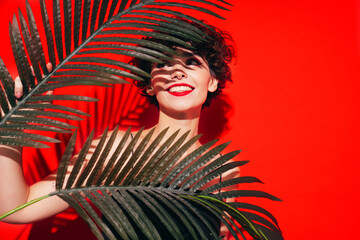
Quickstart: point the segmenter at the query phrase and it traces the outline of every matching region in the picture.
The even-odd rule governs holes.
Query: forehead
[[[203,58],[192,51],[192,50],[180,47],[176,47],[174,48],[176,53],[177,54],[179,55],[169,54],[170,53],[164,54],[173,59],[174,58],[187,58],[192,57]]]

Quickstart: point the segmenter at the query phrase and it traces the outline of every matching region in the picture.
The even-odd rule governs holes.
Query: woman
[[[228,45],[225,40],[230,37],[214,27],[210,30],[192,22],[206,34],[214,39],[206,44],[194,42],[189,42],[195,50],[189,50],[169,42],[161,41],[161,43],[171,47],[175,50],[176,54],[170,56],[172,60],[164,60],[164,63],[154,64],[143,61],[134,61],[135,64],[151,74],[151,78],[143,82],[137,82],[136,85],[142,90],[142,94],[148,97],[150,101],[159,107],[159,121],[154,127],[154,136],[169,126],[168,137],[180,128],[180,134],[190,130],[189,139],[198,134],[198,127],[201,110],[205,105],[209,105],[211,100],[220,93],[227,81],[231,81],[231,74],[228,65],[233,55],[232,47]],[[26,202],[55,191],[55,172],[42,181],[30,186],[26,184],[23,174],[21,160],[21,148],[6,146],[1,146],[0,173],[1,178],[0,185],[0,215]],[[55,215],[69,208],[69,204],[57,197],[51,197],[22,210],[8,217],[4,221],[11,223],[28,223],[40,220]],[[222,176],[223,180],[232,178],[239,174],[238,171],[231,171]],[[16,82],[16,95],[20,98],[22,89],[18,78]],[[189,153],[202,145],[197,141],[185,154]],[[119,132],[115,144],[120,142],[124,132]],[[151,129],[147,129],[142,132],[141,138],[145,136]],[[95,139],[92,146],[96,146],[99,140]],[[226,229],[222,227],[221,234],[225,234]],[[112,132],[108,132],[109,138]],[[7,186],[13,186],[10,190]]]

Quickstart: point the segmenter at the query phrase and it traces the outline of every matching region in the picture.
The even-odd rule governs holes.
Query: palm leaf
[[[178,157],[197,140],[198,136],[186,142],[182,141],[188,133],[178,136],[178,131],[168,139],[164,139],[166,129],[156,138],[155,142],[148,142],[154,131],[150,131],[139,143],[140,132],[131,141],[128,139],[130,128],[118,145],[114,145],[114,139],[118,132],[117,127],[106,143],[107,130],[102,136],[99,144],[90,159],[88,164],[83,164],[85,155],[89,150],[89,145],[93,136],[89,137],[75,162],[71,165],[70,160],[75,141],[75,136],[71,139],[59,167],[56,187],[57,191],[50,194],[59,196],[73,206],[85,220],[98,238],[102,240],[101,232],[109,238],[138,239],[144,237],[148,239],[161,239],[161,233],[160,228],[164,228],[176,239],[182,239],[183,230],[193,239],[202,239],[206,236],[205,229],[214,235],[216,231],[212,225],[199,209],[199,205],[225,224],[234,235],[242,234],[240,229],[236,227],[236,221],[255,239],[282,239],[276,219],[264,209],[244,202],[224,203],[222,199],[237,197],[259,197],[279,201],[281,200],[264,192],[252,190],[239,190],[222,192],[216,190],[232,185],[245,183],[260,182],[256,177],[241,177],[236,179],[215,183],[206,189],[198,189],[213,175],[220,176],[223,172],[247,163],[247,161],[227,163],[240,151],[234,151],[219,157],[220,152],[226,147],[228,143],[211,148],[214,142],[203,145],[200,154],[198,149],[183,158],[180,162]],[[160,171],[143,174],[143,169],[167,169],[163,175]],[[154,149],[161,147],[160,142],[170,142],[165,149],[154,153]],[[85,204],[85,198],[89,199],[94,205]],[[195,219],[200,219],[204,226],[200,227]],[[277,235],[279,238],[269,238],[267,234]],[[183,169],[192,169],[192,172],[179,170],[179,166]],[[67,180],[64,173],[70,171],[70,176]],[[95,209],[99,209],[103,216],[98,216]],[[204,159],[212,163],[203,165]],[[111,155],[109,149],[117,149]],[[84,184],[85,180],[90,178],[94,179]],[[183,229],[179,229],[179,220]],[[137,235],[139,230],[144,235]]]
[[[70,114],[80,114],[68,108],[62,108],[58,105],[47,103],[55,100],[90,101],[95,101],[95,99],[78,96],[61,97],[56,95],[44,96],[45,92],[63,87],[81,85],[110,86],[111,84],[126,83],[126,79],[141,80],[145,77],[149,77],[148,73],[123,61],[119,61],[119,56],[144,59],[151,62],[160,62],[168,58],[168,54],[175,54],[174,50],[162,44],[154,42],[154,39],[163,39],[191,48],[188,42],[192,41],[199,42],[209,41],[209,37],[203,34],[200,30],[188,23],[176,18],[181,18],[199,23],[206,26],[203,22],[189,15],[181,13],[180,9],[189,9],[222,18],[214,9],[222,11],[229,10],[224,6],[232,6],[224,1],[209,1],[205,0],[189,1],[138,0],[129,1],[125,0],[120,1],[96,0],[91,4],[90,0],[76,1],[63,0],[61,5],[59,0],[53,0],[53,18],[50,19],[44,0],[40,0],[42,24],[38,25],[33,14],[30,4],[26,1],[26,15],[19,10],[18,17],[14,16],[13,20],[9,27],[11,45],[15,61],[23,86],[24,97],[18,101],[14,96],[14,82],[0,57],[0,104],[3,115],[0,119],[0,130],[6,129],[0,139],[1,144],[25,146],[25,142],[34,147],[47,147],[43,144],[38,144],[38,141],[49,142],[50,139],[40,139],[30,133],[26,135],[20,134],[19,129],[24,130],[40,129],[50,131],[65,132],[75,127],[58,122],[65,119],[82,120]],[[38,28],[43,28],[45,33],[45,39],[40,39]],[[49,72],[46,67],[46,61],[52,63],[53,71]],[[24,111],[34,106],[34,112]],[[46,41],[47,51],[41,44]],[[40,107],[41,103],[46,103],[44,107]],[[43,120],[52,117],[51,121]],[[64,111],[61,115],[58,110]],[[49,25],[53,22],[53,28]],[[140,37],[151,37],[146,39]]]
[[[247,239],[237,223],[255,239],[283,239],[277,222],[272,214],[260,207],[242,201],[225,203],[224,199],[236,197],[240,200],[245,197],[257,197],[280,201],[277,197],[258,190],[245,190],[241,189],[241,183],[262,183],[259,179],[252,177],[241,177],[211,184],[205,188],[200,187],[227,171],[247,163],[249,161],[229,162],[240,151],[234,151],[218,157],[228,143],[213,147],[215,141],[203,145],[180,160],[179,156],[197,140],[199,135],[185,142],[184,141],[188,133],[179,136],[179,130],[166,139],[164,138],[167,128],[163,131],[150,143],[154,131],[150,131],[140,143],[141,130],[129,141],[130,127],[118,144],[114,146],[115,138],[118,134],[117,126],[107,141],[107,129],[101,137],[99,143],[93,151],[88,151],[93,138],[92,132],[75,160],[71,161],[76,139],[76,131],[70,140],[59,166],[56,182],[56,191],[33,201],[36,202],[50,196],[58,196],[69,203],[85,221],[98,239],[104,239],[104,235],[110,239],[160,239],[164,231],[171,235],[176,239],[219,239],[216,235],[216,228],[210,220],[209,216],[222,223],[226,226],[236,239]],[[240,190],[228,191],[217,191],[231,185],[239,185]],[[28,203],[0,217],[4,217],[32,203]],[[111,154],[110,149],[116,149]],[[204,165],[204,161],[211,162]],[[98,215],[99,210],[103,216]],[[91,156],[86,154],[92,152]],[[92,203],[88,204],[87,199]]]

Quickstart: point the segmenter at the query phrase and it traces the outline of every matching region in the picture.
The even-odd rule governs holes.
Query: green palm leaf
[[[220,153],[228,144],[218,146],[210,149],[214,142],[203,145],[201,151],[195,150],[180,161],[178,155],[182,155],[198,138],[198,136],[184,143],[187,133],[181,136],[176,133],[168,139],[163,139],[167,129],[160,133],[154,142],[148,142],[154,131],[150,131],[139,143],[140,132],[130,141],[129,137],[130,128],[118,145],[114,147],[114,140],[118,132],[117,127],[106,143],[107,130],[102,136],[99,144],[87,164],[83,164],[93,135],[89,137],[75,162],[70,166],[70,160],[75,141],[75,136],[71,139],[60,165],[57,180],[57,191],[49,195],[56,195],[73,205],[88,224],[94,233],[99,239],[103,238],[101,232],[109,238],[115,240],[117,235],[125,239],[136,239],[140,237],[135,229],[139,229],[147,239],[160,239],[159,225],[154,223],[154,216],[169,233],[173,235],[175,239],[182,239],[182,233],[176,223],[180,221],[193,240],[205,238],[204,227],[199,226],[195,219],[199,218],[214,236],[216,231],[208,220],[199,209],[199,204],[225,224],[234,235],[242,231],[235,226],[237,221],[254,239],[269,239],[259,224],[272,234],[276,231],[279,237],[273,239],[282,239],[276,220],[272,215],[262,208],[250,204],[238,202],[234,203],[224,203],[222,199],[237,197],[261,197],[277,201],[281,200],[265,192],[250,190],[238,190],[218,193],[218,189],[237,184],[260,182],[256,177],[243,177],[214,184],[203,191],[199,191],[199,187],[209,180],[209,175],[220,176],[223,172],[247,163],[247,161],[226,163],[240,151],[234,151],[219,157]],[[161,141],[170,143],[163,149],[154,153],[155,148],[161,148]],[[96,207],[93,209],[90,204],[85,204],[85,198],[89,199]],[[161,169],[157,171],[149,171],[143,175],[143,169]],[[64,179],[67,171],[71,171],[69,179]],[[179,166],[183,169],[192,169],[192,172],[178,170]],[[96,212],[96,208],[103,214],[102,218]],[[203,166],[204,159],[211,163]],[[109,154],[112,148],[116,149],[115,153]],[[84,184],[85,179],[94,179]],[[250,213],[245,210],[252,210],[258,213]],[[238,230],[234,233],[233,227]],[[178,137],[177,141],[173,140]]]
[[[120,1],[96,0],[91,4],[90,0],[77,0],[73,2],[69,0],[63,0],[61,5],[59,0],[53,0],[53,18],[50,19],[44,0],[40,0],[42,22],[41,26],[37,24],[29,3],[26,1],[26,15],[19,10],[18,18],[14,15],[13,22],[9,25],[10,41],[18,72],[22,82],[24,95],[20,101],[16,99],[14,93],[14,82],[0,57],[0,102],[3,115],[0,119],[0,130],[5,130],[0,138],[0,144],[41,147],[47,147],[41,141],[48,142],[53,140],[37,137],[29,132],[26,136],[17,130],[27,130],[38,129],[59,132],[65,132],[75,127],[60,123],[63,119],[82,120],[75,114],[83,114],[73,110],[48,103],[56,100],[95,101],[95,99],[78,96],[44,96],[45,92],[66,86],[85,85],[107,86],[119,83],[127,83],[126,79],[141,80],[145,77],[149,77],[148,73],[123,61],[118,61],[118,56],[125,56],[144,59],[151,62],[160,62],[168,58],[168,54],[175,54],[173,49],[156,42],[151,39],[163,39],[191,48],[188,42],[192,41],[199,42],[209,41],[208,37],[203,34],[200,30],[188,23],[176,18],[183,18],[207,26],[201,21],[191,16],[181,13],[179,9],[199,11],[222,19],[213,9],[228,10],[225,6],[232,6],[224,1],[209,1],[205,0],[189,1],[138,0],[129,1],[125,0]],[[44,28],[47,50],[43,48],[38,29]],[[46,67],[46,62],[52,63],[53,71],[49,72]],[[40,107],[41,103],[45,103],[45,107]],[[27,111],[31,107],[36,110]],[[64,111],[61,115],[57,110]],[[152,38],[140,39],[147,36]],[[49,25],[53,22],[53,28]]]
[[[163,131],[150,143],[154,131],[150,131],[140,142],[141,129],[130,141],[130,129],[127,130],[118,144],[114,145],[118,130],[117,126],[107,141],[108,134],[106,129],[94,150],[89,151],[93,136],[92,132],[75,160],[71,160],[76,138],[76,132],[72,136],[60,162],[56,182],[56,191],[33,202],[56,195],[69,203],[87,223],[98,239],[104,239],[104,235],[110,239],[160,239],[164,229],[176,239],[219,239],[216,235],[216,229],[209,219],[209,215],[226,226],[236,239],[247,239],[237,225],[237,223],[255,239],[283,239],[276,218],[263,208],[242,201],[225,203],[224,199],[232,198],[257,197],[280,201],[277,197],[258,190],[245,190],[241,189],[241,183],[262,183],[259,179],[252,177],[241,177],[211,184],[205,188],[200,188],[211,180],[232,169],[247,163],[249,161],[228,162],[240,152],[235,151],[219,156],[228,143],[222,144],[216,147],[212,147],[216,140],[204,145],[180,159],[184,152],[192,146],[200,136],[195,137],[184,143],[187,133],[180,136],[178,130],[167,139],[163,138],[168,129]],[[218,191],[223,188],[235,185],[239,185],[241,190]],[[30,204],[28,203],[0,217],[0,219]],[[109,149],[116,149],[112,153]],[[88,152],[93,152],[89,157]],[[87,199],[92,203],[88,204]],[[98,215],[99,210],[102,215]]]

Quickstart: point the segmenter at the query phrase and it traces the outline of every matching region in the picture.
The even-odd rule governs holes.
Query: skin
[[[191,130],[188,139],[198,134],[198,128],[201,110],[202,106],[206,99],[208,91],[216,91],[218,82],[210,73],[209,67],[205,60],[197,55],[190,54],[184,57],[176,56],[172,56],[173,61],[167,61],[163,64],[154,65],[151,72],[151,83],[147,91],[149,95],[156,95],[159,106],[159,121],[155,128],[155,135],[170,126],[169,135],[176,130],[181,129],[181,133]],[[190,85],[193,89],[190,93],[184,96],[173,96],[169,91],[172,86]],[[191,53],[189,50],[183,49],[176,50],[183,53]],[[202,145],[198,142],[196,147]]]
[[[198,128],[200,115],[202,106],[206,99],[208,92],[216,91],[218,82],[210,73],[209,67],[206,61],[198,55],[193,55],[191,51],[179,48],[177,51],[184,54],[181,56],[172,56],[172,60],[168,61],[163,64],[154,65],[151,72],[152,79],[147,91],[149,95],[156,95],[159,105],[159,120],[158,124],[154,126],[155,130],[153,138],[164,129],[170,126],[169,130],[165,139],[180,128],[180,134],[187,132],[190,128],[190,133],[187,140],[198,134]],[[20,148],[0,145],[0,214],[4,213],[20,205],[39,197],[46,195],[51,192],[55,191],[55,182],[56,172],[50,175],[43,180],[31,186],[26,184],[22,168],[22,149]],[[22,210],[10,216],[3,220],[5,222],[19,224],[29,223],[47,218],[57,214],[71,207],[60,198],[55,196],[46,199]],[[235,170],[226,173],[222,176],[223,180],[229,179],[239,176],[239,170]],[[17,79],[15,93],[18,97],[22,95],[22,86],[19,85],[19,79]],[[187,154],[201,146],[200,142],[196,142],[185,154]],[[114,145],[120,142],[124,132],[119,131]],[[93,151],[100,139],[95,139],[89,152]],[[146,128],[141,135],[140,140],[151,130]],[[186,93],[172,89],[172,87],[182,87]],[[226,234],[226,229],[222,228],[221,233]],[[112,132],[109,132],[107,136],[109,138]],[[111,153],[115,150],[111,148]],[[90,155],[86,157],[89,159]],[[220,181],[216,179],[213,181]]]

